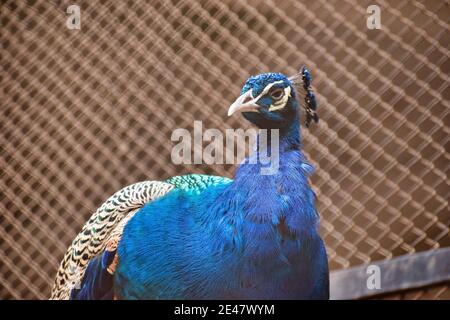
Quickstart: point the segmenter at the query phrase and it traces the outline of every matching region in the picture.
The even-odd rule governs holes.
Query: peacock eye
[[[270,92],[270,96],[274,99],[277,100],[282,98],[284,93],[284,91],[282,89],[278,88]]]

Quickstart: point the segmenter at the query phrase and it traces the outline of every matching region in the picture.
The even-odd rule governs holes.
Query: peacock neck
[[[298,116],[297,116],[294,121],[284,128],[280,129],[280,153],[287,152],[285,151],[292,150],[297,149],[297,150],[301,148],[301,137],[299,121]]]
[[[306,160],[300,148],[300,127],[297,120],[284,130],[280,130],[279,141],[279,167],[273,174],[261,175],[261,169],[265,166],[260,163],[243,163],[237,170],[234,181],[227,191],[227,197],[242,210],[231,211],[231,214],[240,216],[234,218],[259,223],[268,223],[276,225],[283,221],[293,233],[316,231],[317,217],[315,207],[315,197],[309,185],[308,177],[314,169]],[[259,147],[255,156],[259,157],[261,152],[268,152]],[[269,139],[268,148],[273,149],[273,141]]]
[[[262,127],[261,131],[256,142],[255,150],[258,152],[254,155],[257,157],[261,157],[267,152],[270,154],[272,150],[281,155],[291,150],[301,150],[301,133],[298,114],[292,121],[288,123],[284,123],[280,128],[276,127],[272,128],[268,127]]]

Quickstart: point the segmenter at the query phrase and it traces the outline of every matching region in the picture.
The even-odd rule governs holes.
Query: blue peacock
[[[297,95],[303,91],[307,127],[311,120],[318,121],[315,98],[311,88],[311,75],[304,66],[297,74],[289,78],[279,73],[268,73],[250,77],[243,86],[240,97],[229,108],[229,116],[239,111],[249,121],[261,129],[279,129],[279,168],[274,174],[261,174],[261,164],[245,161],[238,168],[233,180],[223,177],[195,174],[173,177],[165,181],[145,181],[128,186],[113,195],[94,213],[74,240],[64,257],[57,274],[50,299],[329,299],[329,273],[325,247],[318,233],[319,218],[315,205],[315,195],[307,181],[313,170],[301,151],[300,106]],[[256,146],[256,158],[260,151]]]

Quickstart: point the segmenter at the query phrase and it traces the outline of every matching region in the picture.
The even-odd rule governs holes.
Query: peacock
[[[296,75],[289,77],[280,73],[265,73],[250,77],[244,84],[240,95],[227,111],[229,116],[239,112],[250,122],[260,129],[278,130],[279,169],[271,174],[261,174],[261,163],[245,161],[237,168],[234,178],[194,174],[173,177],[163,181],[146,181],[127,186],[110,197],[91,217],[69,247],[58,270],[50,299],[329,299],[329,274],[326,250],[318,231],[319,217],[315,206],[316,196],[309,184],[309,177],[314,170],[301,151],[300,106],[298,95],[303,93],[307,127],[313,119],[317,123],[316,101],[311,85],[311,74],[305,66]],[[254,158],[261,152],[257,144]],[[275,148],[270,140],[267,149]]]

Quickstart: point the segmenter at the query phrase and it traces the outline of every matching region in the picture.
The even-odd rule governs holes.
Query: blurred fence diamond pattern
[[[110,195],[122,187],[141,180],[156,179],[192,172],[232,176],[234,165],[174,165],[170,160],[172,131],[177,128],[192,130],[194,120],[202,120],[204,128],[249,128],[241,117],[226,118],[227,106],[238,96],[241,85],[250,74],[271,71],[293,74],[303,63],[311,69],[319,105],[320,123],[302,131],[305,151],[317,170],[312,180],[318,199],[322,233],[328,249],[331,269],[336,270],[397,256],[449,246],[449,117],[450,33],[448,1],[366,1],[346,0],[284,1],[180,0],[158,1],[64,1],[32,0],[1,2],[1,35],[0,198],[0,299],[47,299],[55,272],[67,247],[93,211]],[[387,296],[396,299],[450,299],[449,284]],[[381,30],[367,30],[366,9],[373,3],[381,7]],[[81,9],[81,30],[68,30],[66,7],[77,3]]]

